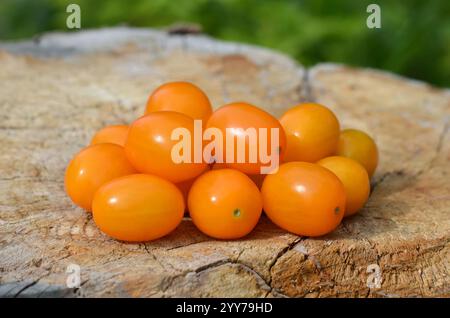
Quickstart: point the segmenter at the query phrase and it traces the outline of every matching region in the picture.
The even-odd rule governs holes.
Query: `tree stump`
[[[147,29],[111,28],[65,34],[48,34],[30,41],[0,44],[0,146],[0,296],[13,297],[35,296],[90,297],[342,297],[450,296],[449,256],[450,226],[450,142],[449,137],[450,91],[380,71],[325,64],[306,69],[284,55],[262,48],[218,41],[199,35],[174,35]],[[95,131],[106,125],[128,123],[143,113],[147,95],[162,82],[185,79],[199,85],[207,92],[216,108],[227,102],[242,100],[259,106],[277,116],[300,101],[315,101],[325,104],[335,111],[344,128],[354,127],[368,131],[378,143],[381,162],[372,182],[372,193],[366,207],[357,215],[345,220],[334,233],[320,238],[297,237],[278,228],[264,217],[249,237],[235,241],[217,241],[202,235],[186,217],[177,230],[163,239],[143,244],[126,244],[110,239],[98,231],[90,215],[72,204],[64,192],[63,179],[65,168],[72,156],[88,144]],[[66,271],[70,263],[80,266],[81,282],[80,288],[69,288],[66,283],[69,275]]]

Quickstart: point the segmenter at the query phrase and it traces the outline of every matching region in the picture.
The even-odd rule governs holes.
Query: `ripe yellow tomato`
[[[119,145],[124,146],[127,136],[129,127],[126,125],[114,125],[105,127],[97,132],[94,136],[91,141],[91,145],[102,143],[111,143]]]
[[[229,168],[233,168],[241,171],[247,174],[261,174],[261,167],[269,167],[271,163],[263,162],[267,159],[261,157],[261,150],[264,150],[268,156],[278,157],[278,161],[280,161],[285,149],[286,139],[284,131],[277,119],[268,113],[252,105],[245,103],[232,103],[221,107],[212,114],[207,123],[207,128],[216,128],[220,130],[223,136],[222,143],[217,142],[217,147],[221,151],[216,151],[216,155],[222,153],[223,162]],[[231,156],[232,163],[227,162],[227,147],[230,147],[233,151],[234,156]],[[254,130],[255,134],[253,139],[243,132],[249,128]],[[274,151],[276,153],[271,152],[272,138],[277,146]],[[262,142],[262,130],[266,133],[266,142]],[[272,129],[276,129],[279,137],[275,140],[276,135],[272,135]],[[231,137],[231,147],[227,140],[227,131]],[[239,156],[242,156],[242,162],[239,162]],[[264,149],[260,149],[260,144]],[[241,149],[240,144],[244,145]],[[254,159],[252,163],[250,159]]]
[[[244,173],[231,169],[222,169],[209,171],[199,177],[192,186],[188,198],[188,205],[191,218],[194,223],[200,231],[212,237],[220,239],[238,239],[250,233],[257,223],[260,217],[262,210],[262,201],[260,192],[254,183]]]
[[[209,117],[212,113],[211,103],[205,93],[199,88],[193,84],[186,82],[170,82],[158,87],[149,97],[146,108],[146,114],[157,111],[173,111],[182,113],[189,116],[194,119],[198,119],[206,123]]]
[[[180,223],[183,217],[185,208],[182,194],[175,185],[161,178],[152,175],[134,174],[114,180],[102,186],[96,193],[93,202],[93,219],[101,231],[114,238],[122,241],[137,242],[149,241],[163,237],[173,231]]]
[[[176,183],[191,179],[199,175],[207,169],[208,165],[202,160],[202,156],[200,156],[200,163],[195,163],[194,159],[194,141],[190,142],[191,150],[190,162],[185,162],[177,163],[172,155],[172,148],[181,141],[172,140],[172,133],[175,129],[184,128],[189,134],[192,139],[194,135],[194,124],[193,119],[181,113],[166,111],[154,112],[137,120],[131,124],[125,146],[125,151],[129,160],[139,172],[157,175],[170,181]]]
[[[113,144],[105,143],[90,146],[84,149],[73,158],[66,169],[65,178],[65,188],[68,195],[75,204],[91,212],[92,200],[97,189],[104,184],[116,178],[135,173],[136,171],[127,159],[123,147]]]
[[[346,200],[345,217],[352,215],[359,211],[367,201],[370,193],[370,181],[367,172],[363,166],[353,159],[339,156],[332,156],[320,160],[317,163],[333,172],[340,180],[344,186],[346,194]]]
[[[367,171],[370,178],[375,171],[378,164],[378,150],[376,145],[374,141],[370,136],[363,132],[359,130],[353,129],[346,129],[341,132],[340,136],[337,150],[336,155],[341,156],[347,157],[357,161],[365,167]]]
[[[287,140],[287,147],[284,159],[285,162],[294,161],[300,161],[315,162],[320,159],[334,154],[337,148],[339,138],[340,128],[339,122],[333,112],[324,106],[313,103],[304,103],[296,106],[287,111],[279,120],[285,131]]]
[[[327,169],[316,164],[304,162],[289,162],[281,165],[276,173],[267,175],[263,183],[261,191],[263,198],[263,204],[264,210],[269,218],[276,224],[287,231],[303,236],[319,236],[324,235],[334,230],[340,223],[344,215],[346,198],[343,184],[334,174]]]

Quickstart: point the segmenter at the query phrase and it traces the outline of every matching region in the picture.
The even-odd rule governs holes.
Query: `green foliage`
[[[162,27],[181,21],[201,24],[204,32],[212,36],[227,40],[258,44],[280,50],[292,56],[306,66],[325,61],[385,69],[443,86],[450,86],[450,0],[423,1],[417,0],[402,1],[380,0],[375,2],[381,6],[382,29],[367,29],[367,5],[375,1],[365,0],[163,0],[0,0],[0,39],[14,39],[27,37],[49,30],[66,30],[65,22],[67,17],[66,6],[70,3],[78,3],[82,9],[82,28],[92,28],[122,24],[143,27]]]

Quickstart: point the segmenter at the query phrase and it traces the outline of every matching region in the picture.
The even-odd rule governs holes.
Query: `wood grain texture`
[[[448,132],[450,112],[450,92],[378,71],[323,64],[307,70],[283,55],[261,48],[217,41],[199,35],[171,36],[165,33],[146,29],[112,28],[67,34],[48,34],[35,40],[16,43],[0,43],[0,201],[0,295],[10,297],[88,297],[171,297],[176,296],[199,297],[328,297],[450,296],[449,257],[450,225],[450,137]],[[263,217],[252,234],[240,241],[217,241],[204,236],[186,218],[175,232],[158,241],[142,244],[126,244],[112,240],[98,231],[89,214],[74,206],[64,193],[63,178],[65,167],[72,156],[87,144],[95,131],[108,124],[128,123],[142,114],[147,95],[162,82],[187,79],[204,88],[216,108],[227,102],[241,100],[256,104],[277,116],[300,101],[308,100],[322,102],[335,110],[344,127],[362,128],[374,136],[380,148],[381,163],[373,179],[373,191],[367,205],[361,213],[344,221],[337,231],[325,237],[313,239],[291,235],[276,227]],[[66,269],[69,264],[80,264],[82,285],[77,289],[66,288]],[[381,288],[368,288],[366,267],[371,264],[379,264],[382,276]]]

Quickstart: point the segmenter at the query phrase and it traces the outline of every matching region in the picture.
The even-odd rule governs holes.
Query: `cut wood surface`
[[[322,63],[308,70],[282,54],[258,47],[217,41],[200,35],[172,35],[147,29],[112,28],[65,34],[48,34],[30,41],[0,44],[0,295],[12,297],[38,296],[151,297],[333,297],[450,296],[449,256],[450,226],[450,138],[449,133],[450,91],[383,72]],[[336,112],[343,128],[355,127],[364,130],[374,137],[380,149],[380,165],[372,180],[372,193],[366,207],[357,215],[345,220],[334,233],[320,238],[298,237],[277,228],[265,216],[247,238],[235,241],[218,241],[201,234],[187,217],[173,234],[162,239],[144,244],[125,244],[109,238],[98,230],[89,214],[74,206],[64,192],[63,179],[65,168],[72,156],[88,143],[95,131],[106,125],[128,123],[143,114],[147,95],[161,83],[176,80],[187,80],[199,85],[210,96],[215,109],[224,103],[241,100],[255,104],[277,116],[300,101],[316,101],[326,105]],[[82,287],[73,289],[66,286],[67,268],[71,264],[80,265]],[[381,286],[370,285],[374,278],[371,269],[380,268]]]

